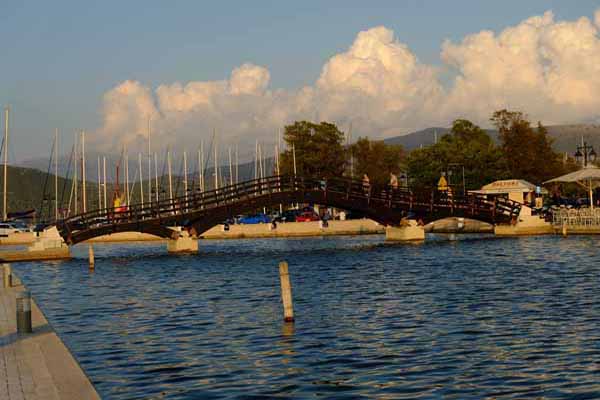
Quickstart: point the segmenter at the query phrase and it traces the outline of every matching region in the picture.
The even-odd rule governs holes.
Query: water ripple
[[[96,272],[87,271],[86,246],[76,247],[72,261],[14,265],[17,272],[28,285],[48,317],[105,399],[254,399],[277,398],[385,399],[422,398],[563,398],[584,399],[600,397],[600,302],[599,298],[600,268],[597,237],[545,237],[492,240],[431,241],[415,246],[384,244],[381,235],[306,239],[202,241],[198,256],[167,256],[163,244],[96,245]],[[288,260],[293,284],[296,324],[282,323],[277,262]]]

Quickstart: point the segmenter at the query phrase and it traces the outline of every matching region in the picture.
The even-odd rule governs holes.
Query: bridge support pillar
[[[179,234],[180,236],[176,239],[169,239],[167,243],[167,249],[169,253],[193,253],[198,252],[198,239],[189,235],[187,231],[180,231]]]
[[[65,254],[65,256],[70,257],[70,253],[68,245],[64,241],[57,230],[56,226],[52,226],[37,234],[33,243],[26,249],[30,252],[42,252],[44,251],[49,252],[51,251]]]
[[[418,225],[417,220],[404,220],[400,227],[386,226],[386,240],[391,241],[421,241],[425,239],[425,231],[423,226]]]

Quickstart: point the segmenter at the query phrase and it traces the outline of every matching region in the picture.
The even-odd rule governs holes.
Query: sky
[[[0,105],[11,105],[11,133],[10,158],[15,161],[48,156],[55,128],[59,128],[62,152],[68,152],[77,130],[85,129],[87,147],[99,152],[117,153],[125,144],[131,153],[143,150],[149,121],[156,151],[169,144],[177,149],[196,149],[201,139],[208,143],[215,130],[222,149],[236,144],[249,156],[257,140],[271,147],[280,127],[297,119],[326,120],[337,123],[344,132],[352,125],[352,136],[389,137],[432,126],[448,126],[454,118],[467,118],[486,126],[493,110],[506,107],[526,112],[532,119],[549,123],[596,123],[600,115],[600,1],[570,1],[506,0],[501,2],[463,1],[312,1],[294,2],[114,1],[92,2],[70,1],[1,1],[0,8]]]

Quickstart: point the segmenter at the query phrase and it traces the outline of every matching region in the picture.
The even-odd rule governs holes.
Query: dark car
[[[297,217],[301,212],[298,210],[291,209],[293,210],[288,210],[284,211],[280,218],[282,222],[295,222]]]

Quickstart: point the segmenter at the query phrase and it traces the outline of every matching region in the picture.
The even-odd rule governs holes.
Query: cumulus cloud
[[[584,17],[577,20],[556,22],[551,11],[541,16],[532,17],[513,27],[509,27],[497,35],[489,31],[484,31],[468,36],[460,43],[445,42],[442,51],[443,61],[459,70],[443,107],[445,114],[451,116],[460,113],[481,122],[489,117],[490,111],[502,107],[509,107],[525,111],[536,119],[540,119],[548,123],[575,122],[597,118],[600,99],[597,94],[600,89],[600,44],[597,28],[589,19]]]
[[[154,118],[158,115],[150,89],[144,86],[140,82],[128,80],[121,83],[114,88],[105,93],[104,98],[103,117],[104,115],[104,125],[100,131],[92,137],[101,148],[112,149],[135,143],[147,130],[147,122],[148,118]]]
[[[270,89],[270,74],[267,68],[249,63],[236,67],[227,80],[161,84],[154,90],[136,81],[124,81],[104,95],[103,126],[96,132],[97,144],[109,149],[125,144],[135,146],[143,137],[147,120],[151,117],[153,133],[161,143],[183,147],[197,144],[201,138],[208,139],[216,128],[220,142],[250,144],[256,139],[273,143],[277,129],[297,119],[336,121],[345,130],[351,122],[357,134],[379,137],[403,133],[433,125],[448,124],[455,118],[468,118],[485,125],[494,110],[505,107],[522,110],[533,118],[549,123],[596,121],[600,108],[600,41],[598,35],[600,13],[598,9],[592,19],[585,17],[572,21],[556,21],[552,11],[529,18],[498,33],[485,30],[468,35],[459,42],[444,41],[441,51],[441,67],[421,63],[407,45],[399,41],[390,29],[380,26],[359,33],[348,50],[331,57],[324,65],[315,84],[296,90]],[[454,70],[454,77],[445,86],[438,75],[440,68]]]

